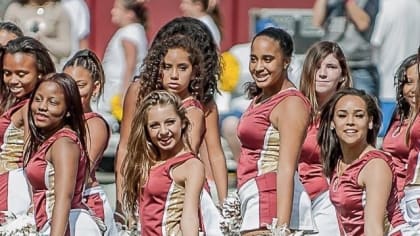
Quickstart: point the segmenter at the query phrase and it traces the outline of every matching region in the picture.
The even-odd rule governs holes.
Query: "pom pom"
[[[33,236],[37,235],[36,227],[35,225],[35,221],[33,215],[14,215],[13,213],[9,212],[2,212],[4,215],[4,223],[1,224],[0,229],[0,236]]]
[[[232,193],[226,198],[221,207],[221,211],[222,219],[220,223],[220,228],[223,234],[227,236],[239,236],[240,234],[240,230],[242,222],[242,219],[240,209],[240,201],[238,196],[236,193]]]

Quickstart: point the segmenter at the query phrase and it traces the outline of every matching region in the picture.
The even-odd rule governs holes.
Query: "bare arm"
[[[297,168],[297,163],[300,156],[301,147],[306,134],[309,118],[309,112],[301,98],[293,96],[285,99],[275,107],[270,116],[270,120],[274,127],[278,130],[280,134],[279,153],[277,171],[277,179],[276,183],[277,195],[277,211],[278,225],[280,226],[285,224],[289,226],[291,217],[294,186],[294,175]]]
[[[187,236],[189,235],[194,236],[198,235],[199,224],[199,220],[198,216],[200,201],[200,196],[203,186],[205,177],[204,172],[204,167],[202,163],[197,159],[191,159],[186,162],[180,166],[176,167],[173,172],[174,177],[175,181],[179,182],[182,181],[185,187],[185,194],[184,203],[181,220],[181,225],[182,235]]]
[[[392,174],[391,170],[385,161],[381,159],[376,159],[369,161],[359,174],[358,181],[360,185],[365,187],[366,191],[366,204],[364,210],[365,215],[364,224],[364,231],[365,235],[384,235],[384,229],[383,224],[388,200],[392,186]]]
[[[187,109],[187,111],[186,115],[189,120],[191,124],[189,135],[190,137],[190,142],[192,150],[194,153],[198,153],[199,151],[200,146],[202,142],[202,135],[204,131],[204,124],[205,126],[204,116],[203,112],[199,109],[194,107],[191,107]]]
[[[47,154],[46,159],[52,163],[55,172],[54,174],[55,200],[52,214],[51,231],[51,236],[59,235],[60,236],[64,235],[68,226],[68,222],[71,203],[74,193],[80,155],[80,150],[78,145],[68,138],[60,138],[52,145],[50,150]]]
[[[123,114],[120,129],[120,138],[118,146],[114,165],[115,167],[116,191],[116,212],[123,213],[122,203],[123,201],[123,178],[122,167],[127,151],[128,140],[129,138],[132,120],[133,120],[136,109],[137,94],[140,88],[140,83],[137,81],[133,81],[130,85],[125,96],[123,107]],[[124,223],[123,220],[116,216],[116,220],[121,223]]]
[[[133,73],[134,73],[137,62],[137,54],[138,54],[136,46],[134,43],[128,40],[123,39],[122,42],[122,46],[124,50],[125,60],[125,70],[124,72],[121,90],[121,94],[126,94],[126,92],[133,78]]]
[[[369,15],[362,8],[357,5],[356,1],[352,0],[346,2],[346,8],[347,14],[349,18],[355,25],[358,30],[362,32],[367,30],[369,28],[371,20]]]
[[[327,12],[327,0],[316,0],[313,7],[313,17],[312,22],[314,26],[318,27],[322,27],[323,23],[324,24]]]
[[[86,37],[79,40],[79,48],[81,49],[85,49],[89,48],[89,43],[88,36],[86,36]]]
[[[205,142],[207,147],[210,164],[215,182],[218,194],[219,202],[222,202],[227,196],[227,172],[226,159],[222,147],[220,138],[221,138],[218,124],[219,116],[217,106],[213,101],[207,107],[208,111],[205,118],[206,122],[206,127]]]
[[[103,119],[96,117],[87,120],[87,130],[86,128],[87,136],[87,146],[90,163],[90,167],[89,174],[96,170],[94,169],[98,160],[102,158],[104,152],[108,144],[108,139],[110,130]],[[88,184],[92,183],[92,179],[89,177]]]

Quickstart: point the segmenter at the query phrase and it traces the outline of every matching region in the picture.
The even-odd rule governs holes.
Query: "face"
[[[112,23],[119,26],[123,26],[127,20],[128,18],[129,10],[127,10],[124,6],[122,2],[122,0],[115,0],[113,8],[111,10],[111,19]]]
[[[416,95],[416,89],[418,81],[417,64],[410,66],[406,71],[406,74],[407,80],[403,86],[403,96],[405,100],[409,103],[411,107],[415,107]]]
[[[16,35],[5,30],[0,30],[0,46],[4,46],[10,41],[17,38],[17,36]]]
[[[315,77],[316,93],[318,96],[329,97],[337,90],[339,82],[343,79],[341,75],[342,74],[342,70],[338,60],[330,53],[321,63],[319,67],[316,72]]]
[[[63,121],[67,111],[67,106],[65,101],[64,92],[62,88],[55,83],[48,81],[42,83],[36,91],[34,97],[33,101],[30,105],[30,107],[36,128],[43,129],[44,133],[49,133],[55,131],[60,128],[64,126],[64,121]]]
[[[368,114],[366,104],[363,99],[357,96],[350,95],[346,95],[341,98],[337,103],[334,111],[334,115],[332,124],[339,139],[341,144],[345,144],[350,146],[354,146],[363,144],[367,144],[367,139],[368,129],[372,127],[372,123],[371,119]]]
[[[158,105],[150,108],[148,115],[147,130],[153,144],[159,149],[162,156],[167,157],[175,156],[177,153],[183,149],[182,136],[182,130],[183,126],[180,118],[176,112],[174,106],[170,105]]]
[[[3,62],[3,76],[4,82],[9,89],[12,94],[17,98],[22,98],[32,92],[35,86],[39,76],[36,64],[36,59],[32,55],[23,53],[19,53],[11,54],[8,53],[4,55]]]
[[[189,84],[193,76],[193,67],[189,59],[189,53],[183,49],[179,48],[169,49],[167,53],[164,58],[162,73],[163,81],[163,85],[164,89],[174,93],[178,95],[182,99],[184,99],[190,95],[188,90]]]
[[[65,73],[69,75],[75,80],[79,90],[81,96],[81,100],[85,113],[89,108],[90,110],[90,104],[91,98],[94,94],[98,94],[100,88],[99,81],[93,82],[90,72],[86,69],[80,66],[70,66],[65,69],[64,72]]]
[[[252,76],[258,87],[263,89],[263,90],[272,88],[281,85],[282,73],[285,72],[285,67],[287,66],[288,62],[284,57],[279,45],[277,41],[265,36],[258,36],[254,41],[252,45],[249,66],[249,70]]]
[[[194,9],[196,8],[194,2],[193,4],[193,0],[181,0],[180,9],[182,12],[183,16],[195,17],[194,16],[196,15],[194,14],[196,10]]]

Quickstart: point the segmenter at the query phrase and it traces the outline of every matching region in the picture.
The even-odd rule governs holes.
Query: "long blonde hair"
[[[191,150],[187,132],[190,124],[188,119],[186,116],[186,112],[179,97],[165,90],[158,90],[150,93],[144,100],[136,111],[132,124],[132,128],[130,134],[127,149],[128,151],[125,159],[123,163],[122,172],[124,176],[124,193],[123,193],[126,209],[134,215],[137,209],[137,202],[138,198],[141,194],[141,189],[147,181],[150,169],[159,159],[160,154],[159,150],[151,141],[147,129],[148,117],[148,113],[152,107],[159,105],[170,105],[174,107],[183,124],[182,135],[182,141],[188,150]]]

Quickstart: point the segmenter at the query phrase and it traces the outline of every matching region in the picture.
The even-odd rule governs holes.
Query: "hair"
[[[4,56],[7,54],[11,54],[22,53],[30,55],[34,57],[36,62],[36,67],[39,75],[46,75],[55,72],[55,66],[50,56],[47,48],[41,43],[37,40],[33,38],[25,36],[22,36],[10,41],[1,49],[0,54],[0,71],[3,72]],[[9,93],[7,87],[4,83],[4,76],[1,72],[0,87],[1,98],[0,101],[0,111],[2,107],[5,110],[13,104],[14,104],[15,100]]]
[[[143,25],[146,31],[148,27],[148,11],[144,3],[137,0],[120,0],[124,7],[128,10],[129,10],[133,11],[137,19],[137,22]]]
[[[416,93],[415,108],[413,112],[410,112],[409,124],[407,129],[406,138],[406,142],[409,146],[410,144],[411,129],[415,121],[417,116],[419,115],[420,107],[420,88],[419,84],[420,76],[420,46],[419,46],[417,54],[417,60],[416,58],[417,68],[417,72],[418,76],[417,81],[418,83],[416,89]],[[407,68],[406,71],[408,68],[407,66]]]
[[[253,38],[251,44],[251,49],[257,37],[267,37],[272,39],[277,42],[280,50],[285,59],[291,60],[291,59],[293,52],[293,41],[291,36],[285,30],[278,28],[273,27],[269,27],[256,34]],[[248,94],[248,98],[253,98],[257,96],[262,92],[261,88],[257,87],[256,82],[252,81],[254,82],[249,82],[245,83],[245,90]],[[286,76],[287,78],[287,74],[286,72]]]
[[[85,137],[86,138],[85,124],[83,114],[83,108],[82,106],[78,87],[75,81],[68,75],[64,73],[54,73],[43,77],[37,84],[34,91],[31,96],[29,103],[29,108],[34,100],[36,91],[38,90],[41,84],[49,82],[50,83],[54,83],[60,87],[63,91],[65,102],[67,109],[66,114],[70,114],[64,117],[64,125],[68,125],[78,136],[84,152],[87,153]],[[46,134],[39,128],[35,124],[33,115],[31,111],[28,112],[29,132],[29,137],[25,145],[25,150],[24,154],[25,164],[26,165],[31,157],[36,151],[42,143],[50,137],[51,133]]]
[[[301,77],[300,85],[300,89],[305,96],[308,97],[314,112],[320,111],[320,108],[317,100],[316,91],[316,74],[322,62],[328,55],[332,54],[338,61],[342,71],[341,75],[345,81],[340,81],[336,89],[338,90],[343,88],[347,88],[352,86],[352,80],[350,71],[348,66],[346,60],[345,56],[342,50],[337,43],[328,41],[322,41],[314,44],[307,51],[302,70]],[[314,122],[316,118],[314,113],[312,117],[312,122]]]
[[[190,125],[188,118],[186,116],[186,112],[179,97],[165,90],[157,90],[159,91],[154,91],[147,95],[136,111],[132,124],[128,145],[129,152],[128,152],[123,164],[123,171],[125,180],[124,193],[124,199],[126,203],[127,210],[134,214],[136,212],[137,198],[141,193],[141,187],[145,185],[151,168],[159,159],[160,153],[159,148],[154,145],[151,141],[147,130],[148,117],[148,113],[152,107],[160,105],[160,106],[169,105],[174,107],[183,125],[182,132],[182,141],[189,150],[191,149],[187,133]]]
[[[17,36],[15,37],[20,37],[24,36],[24,35],[21,29],[15,24],[11,22],[0,22],[0,31],[6,31],[15,35]]]
[[[417,55],[415,54],[410,56],[403,60],[403,61],[398,68],[395,74],[394,79],[394,83],[396,87],[396,98],[397,102],[396,107],[394,113],[392,117],[395,119],[398,118],[400,121],[400,127],[405,119],[408,119],[412,110],[409,103],[405,99],[403,94],[403,90],[404,86],[408,83],[407,74],[407,69],[411,67],[412,66],[417,64]]]
[[[69,67],[81,67],[89,71],[91,77],[94,83],[99,81],[100,86],[100,90],[98,96],[99,98],[103,93],[105,80],[105,76],[103,68],[101,62],[94,52],[88,49],[85,49],[78,51],[74,56],[67,61],[63,68],[63,70],[64,70]]]
[[[317,142],[321,149],[321,155],[324,173],[327,177],[331,177],[336,166],[343,153],[341,149],[340,142],[336,133],[332,128],[331,124],[333,121],[336,105],[344,96],[355,96],[360,98],[364,101],[369,118],[371,118],[373,125],[372,129],[369,129],[367,135],[367,141],[370,145],[375,146],[377,137],[382,121],[382,115],[379,107],[375,99],[371,96],[365,93],[365,91],[352,88],[343,88],[331,97],[322,109],[320,121],[320,126],[317,138]]]
[[[31,1],[27,0],[15,0],[15,2],[22,4],[20,5],[25,5],[29,3]],[[45,1],[54,2],[59,2],[62,0],[47,0]]]
[[[188,89],[193,96],[201,102],[204,102],[204,92],[203,88],[204,80],[203,76],[205,73],[204,69],[205,67],[203,58],[200,49],[192,41],[189,37],[182,35],[174,35],[149,50],[148,54],[153,54],[156,59],[155,61],[146,61],[144,62],[150,64],[149,70],[143,71],[143,80],[140,81],[142,88],[139,92],[139,97],[143,98],[156,89],[163,89],[162,77],[162,73],[164,58],[170,49],[174,49],[179,48],[185,50],[189,55],[189,60],[193,68],[192,72],[194,77],[190,82]]]
[[[139,77],[142,82],[148,79],[149,73],[153,73],[155,77],[158,75],[158,71],[149,72],[152,70],[156,70],[160,61],[157,54],[150,53],[154,48],[162,43],[166,39],[175,35],[183,35],[189,37],[200,50],[203,57],[204,65],[204,72],[201,76],[203,79],[203,98],[204,104],[208,104],[213,98],[214,93],[217,92],[217,80],[219,79],[221,71],[220,63],[221,59],[218,53],[218,47],[214,42],[211,33],[206,25],[197,19],[189,17],[178,17],[168,23],[161,28],[156,35],[144,60],[141,68],[141,72]],[[138,95],[137,106],[141,103],[143,98]]]

